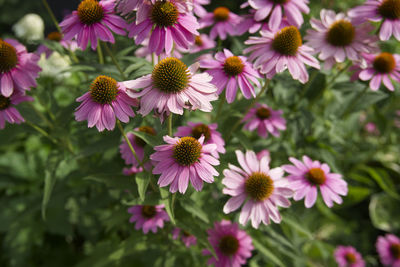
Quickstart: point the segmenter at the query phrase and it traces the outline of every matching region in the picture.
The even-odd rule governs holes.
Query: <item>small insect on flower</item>
[[[385,265],[386,266],[391,266],[396,267],[400,266],[400,239],[396,236],[392,234],[385,234],[387,235],[378,237],[376,244],[376,248],[378,252],[380,259],[381,263]]]
[[[335,250],[334,254],[335,258],[336,261],[339,267],[364,267],[365,263],[361,255],[354,247],[348,246],[338,246]]]
[[[75,100],[78,102],[82,102],[79,107],[76,108],[75,115],[75,119],[78,121],[88,120],[88,127],[90,128],[96,125],[96,127],[99,131],[103,131],[104,129],[113,130],[116,122],[116,118],[125,123],[129,122],[129,117],[134,117],[135,115],[132,109],[133,106],[137,106],[137,101],[129,97],[126,93],[126,89],[122,83],[118,83],[114,78],[102,75],[96,78],[92,83],[88,92]]]
[[[132,214],[129,221],[133,224],[135,221],[135,229],[137,230],[142,229],[144,234],[147,234],[150,230],[154,233],[156,233],[158,228],[164,228],[164,222],[169,221],[169,217],[167,213],[164,209],[164,205],[158,205],[154,206],[148,205],[137,205],[129,208],[128,212]]]

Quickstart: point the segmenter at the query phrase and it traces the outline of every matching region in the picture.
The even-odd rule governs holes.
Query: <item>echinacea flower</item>
[[[286,129],[286,120],[282,116],[283,110],[274,110],[269,107],[265,104],[256,103],[254,107],[250,109],[243,119],[243,121],[247,121],[244,128],[250,131],[257,129],[258,135],[264,138],[268,137],[268,132],[277,138],[279,135],[279,131],[282,131]]]
[[[228,169],[223,170],[224,178],[221,183],[225,186],[222,193],[232,196],[227,202],[223,209],[224,213],[229,213],[236,210],[245,202],[240,214],[239,221],[244,226],[250,218],[253,227],[257,229],[262,221],[266,225],[270,223],[270,218],[276,223],[280,223],[281,217],[277,206],[288,208],[290,204],[289,198],[293,195],[293,191],[286,184],[285,179],[282,179],[284,173],[281,167],[270,169],[269,164],[270,158],[268,154],[263,155],[260,159],[253,151],[247,151],[245,155],[241,151],[237,150],[236,155],[239,163],[242,169],[230,164]]]
[[[39,58],[36,54],[28,53],[24,46],[15,40],[11,39],[6,39],[4,40],[0,39],[0,94],[5,97],[9,97],[16,91],[20,94],[24,94],[26,90],[30,90],[30,87],[37,87],[36,79],[39,75],[41,69],[38,65]]]
[[[202,5],[209,5],[211,0],[193,0],[193,11],[195,15],[201,18],[201,17],[205,16],[207,12],[203,6]]]
[[[174,50],[170,52],[172,53],[171,54],[167,54],[164,52],[159,55],[160,56],[155,56],[149,49],[149,41],[150,40],[146,39],[142,42],[142,46],[135,50],[135,56],[140,58],[144,58],[148,61],[153,63],[151,64],[157,64],[159,58],[161,62],[161,60],[169,57],[174,57],[179,59],[183,57],[182,53],[187,51],[176,45]]]
[[[215,41],[213,40],[205,34],[200,34],[195,37],[195,41],[194,44],[191,45],[188,52],[191,53],[195,53],[199,52],[203,50],[215,48]]]
[[[190,12],[186,12],[185,8],[180,5],[179,1],[173,0],[167,1],[154,1],[154,3],[145,4],[140,7],[137,12],[137,19],[128,26],[129,36],[130,38],[135,37],[135,42],[138,46],[149,36],[149,43],[148,47],[150,52],[154,52],[158,55],[164,52],[170,54],[175,44],[185,49],[188,49],[190,44],[194,42],[194,36],[200,34],[198,33],[199,25],[195,17]]]
[[[255,15],[255,21],[262,21],[268,19],[268,25],[270,29],[274,31],[278,29],[281,23],[283,18],[286,17],[291,25],[298,27],[302,25],[304,21],[301,13],[309,14],[308,0],[248,0],[249,5],[256,10]]]
[[[144,3],[148,0],[117,0],[116,7],[116,11],[119,13],[123,16],[125,16],[132,12],[137,10],[141,5],[146,4]]]
[[[137,136],[130,132],[126,133],[126,134],[131,144],[134,149],[137,156],[140,161],[143,161],[144,157],[144,148],[146,144],[146,142],[141,138]],[[120,150],[121,156],[124,160],[126,165],[131,165],[134,167],[139,167],[139,164],[133,154],[129,147],[129,146],[125,140],[123,140],[121,145],[120,146]],[[133,130],[155,136],[156,134],[155,129],[149,126],[142,126],[137,128]],[[151,162],[147,162],[145,165],[146,169],[149,170],[151,166]]]
[[[396,267],[400,267],[400,239],[396,236],[392,234],[387,234],[384,236],[379,236],[376,243],[376,248],[378,252],[380,259],[381,263],[385,265],[386,266]]]
[[[196,245],[197,241],[197,238],[188,232],[183,230],[183,231],[179,228],[174,228],[172,235],[174,240],[178,239],[180,237],[182,241],[185,245],[188,248],[193,245]]]
[[[380,28],[379,35],[380,40],[384,41],[388,40],[393,35],[396,39],[400,41],[400,0],[368,0],[362,5],[351,9],[348,13],[357,24],[362,23],[368,20],[382,23]]]
[[[13,124],[20,124],[20,123],[25,121],[24,119],[19,112],[15,107],[17,105],[22,102],[31,101],[33,101],[33,98],[29,96],[23,95],[17,92],[14,92],[11,96],[7,97],[0,95],[0,129],[4,129],[6,120],[8,123]]]
[[[46,39],[52,41],[57,42],[65,48],[71,51],[75,51],[78,47],[77,42],[74,40],[67,40],[69,41],[64,40],[63,35],[59,32],[55,31],[57,32],[52,32],[47,35]],[[36,52],[39,56],[40,55],[45,52],[46,58],[49,58],[53,52],[50,48],[43,44],[39,45]]]
[[[79,107],[76,108],[75,115],[75,119],[78,121],[88,120],[88,127],[90,128],[96,125],[97,129],[102,132],[104,129],[113,130],[116,122],[116,118],[125,123],[129,122],[129,117],[134,117],[135,115],[131,107],[134,106],[138,106],[136,100],[129,97],[126,93],[126,89],[122,83],[118,83],[114,78],[102,75],[96,78],[92,83],[88,92],[75,100],[78,102],[82,102]]]
[[[303,156],[303,162],[291,157],[288,159],[295,165],[285,165],[281,167],[290,174],[288,177],[289,185],[295,192],[293,199],[297,201],[305,198],[305,207],[308,208],[312,207],[316,201],[319,187],[323,200],[328,207],[333,207],[333,202],[340,204],[342,203],[342,199],[339,195],[346,196],[348,191],[347,184],[342,178],[342,175],[335,173],[331,173],[328,165],[324,163],[321,164],[319,161],[313,161],[307,156]]]
[[[154,161],[155,167],[153,170],[153,174],[160,174],[158,184],[161,188],[171,184],[169,191],[173,193],[178,191],[182,194],[186,192],[188,185],[189,179],[196,191],[202,190],[203,182],[210,183],[214,183],[214,177],[219,175],[212,165],[219,165],[219,161],[210,154],[218,147],[214,144],[204,144],[204,136],[198,139],[189,136],[180,138],[177,137],[173,138],[165,135],[163,138],[167,144],[154,147],[155,152],[149,158]]]
[[[302,83],[307,83],[309,76],[305,64],[309,65],[319,70],[319,62],[310,54],[314,51],[312,48],[303,44],[299,30],[294,26],[289,26],[275,32],[267,31],[260,31],[261,37],[252,37],[244,43],[251,46],[245,49],[243,53],[251,53],[249,58],[253,63],[254,67],[258,69],[261,73],[266,74],[267,78],[271,79],[276,73],[280,73],[287,69],[288,69],[294,80],[298,80]]]
[[[140,102],[140,108],[138,112],[144,116],[154,109],[159,114],[168,113],[170,112],[183,115],[183,108],[194,110],[199,109],[205,112],[209,112],[213,109],[210,101],[215,101],[218,97],[216,94],[217,89],[211,82],[212,78],[208,73],[196,74],[198,64],[192,65],[188,68],[183,62],[178,59],[170,57],[162,60],[155,66],[151,74],[142,77],[135,80],[127,81],[123,83],[127,88],[128,95],[134,98],[141,97]],[[138,92],[138,89],[144,89]]]
[[[233,36],[237,33],[236,29],[237,25],[242,21],[241,17],[235,14],[225,7],[217,7],[212,13],[208,13],[200,19],[200,27],[203,28],[210,26],[213,26],[210,32],[210,36],[213,40],[218,36],[221,40],[225,40],[228,34],[229,35]]]
[[[328,69],[337,62],[344,62],[346,58],[353,60],[360,60],[360,53],[371,53],[377,51],[377,37],[368,33],[373,30],[373,26],[366,23],[361,25],[355,26],[353,21],[344,14],[340,13],[336,14],[334,11],[322,9],[320,13],[321,20],[319,20],[312,18],[310,22],[313,29],[308,30],[305,38],[308,42],[306,44],[314,48],[315,52],[319,54],[319,58],[325,62],[325,68]]]
[[[352,78],[357,77],[364,81],[369,81],[369,87],[374,91],[378,90],[383,82],[386,88],[391,91],[394,91],[394,87],[392,81],[400,83],[400,55],[384,52],[376,55],[372,54],[363,54],[362,56],[365,61],[367,65],[366,68],[359,67],[353,68],[357,70]]]
[[[223,52],[219,52],[215,55],[215,59],[205,59],[200,61],[200,67],[207,69],[207,71],[213,78],[212,82],[218,89],[217,94],[221,94],[226,87],[226,98],[228,103],[232,103],[236,96],[237,90],[239,87],[241,91],[246,99],[254,98],[256,96],[254,87],[252,84],[253,82],[255,86],[260,87],[260,84],[257,78],[261,78],[259,74],[247,60],[245,56],[235,56],[226,48]]]
[[[365,263],[361,255],[354,247],[350,246],[338,246],[335,250],[334,254],[335,258],[336,261],[339,267],[364,267]]]
[[[188,126],[182,126],[178,127],[177,131],[174,136],[180,137],[191,136],[197,139],[204,135],[204,144],[216,144],[216,149],[210,154],[216,158],[219,158],[219,153],[225,154],[225,142],[222,138],[221,134],[217,130],[218,124],[214,123],[208,125],[201,123],[188,122]]]
[[[164,205],[157,205],[153,206],[149,205],[137,205],[129,208],[128,212],[132,214],[129,221],[133,224],[135,221],[135,229],[137,230],[142,229],[144,234],[147,234],[150,230],[154,233],[157,233],[157,228],[164,228],[164,222],[169,221],[170,219],[167,213],[164,209]]]
[[[230,266],[234,267],[238,267],[246,263],[247,259],[251,257],[251,252],[254,248],[252,244],[252,239],[245,231],[240,229],[237,223],[233,223],[224,219],[220,222],[214,222],[214,228],[207,231],[208,235],[208,241],[214,249],[218,258],[212,257],[207,262],[208,265],[213,265],[216,267],[226,267]],[[211,255],[210,250],[203,250],[203,255]]]
[[[112,33],[113,32],[120,35],[125,35],[126,22],[120,17],[116,15],[114,11],[115,7],[115,0],[103,0],[99,1],[93,0],[83,0],[79,5],[76,11],[66,17],[60,24],[60,26],[64,35],[64,40],[68,41],[75,37],[79,47],[83,50],[85,50],[90,40],[91,44],[91,48],[96,51],[98,40],[106,42],[114,43],[115,39]]]

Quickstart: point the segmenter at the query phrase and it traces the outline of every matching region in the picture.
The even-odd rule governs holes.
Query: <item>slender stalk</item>
[[[28,106],[29,104],[30,106],[34,111],[48,126],[48,127],[53,128],[53,125],[52,124],[46,117],[42,112],[38,111],[34,104],[32,102],[28,102]]]
[[[344,68],[339,71],[338,72],[334,77],[333,75],[333,78],[328,82],[327,83],[324,89],[330,88],[330,87],[342,73],[343,73],[351,66],[352,62],[350,60],[345,66]]]
[[[369,83],[366,83],[366,85],[363,90],[359,93],[351,104],[347,106],[346,110],[343,112],[342,117],[342,118],[346,118],[350,113],[352,109],[356,105],[366,92],[369,87]]]
[[[173,117],[172,112],[168,117],[168,135],[172,137],[172,115]]]
[[[106,43],[103,43],[104,46],[107,54],[110,56],[112,61],[120,73],[123,80],[126,80],[126,77],[123,71],[118,62],[113,54],[111,50]]]
[[[129,147],[134,157],[138,163],[142,168],[144,168],[143,164],[139,159],[136,152],[131,143],[125,132],[121,123],[118,119],[117,121],[117,125]]]
[[[98,40],[97,49],[99,62],[100,64],[104,64],[104,57],[102,52],[100,40]]]
[[[301,92],[299,96],[299,99],[295,105],[294,104],[293,111],[297,111],[298,108],[301,102],[301,101],[305,95],[312,83],[318,74],[318,71],[314,71],[311,76],[308,82],[305,84],[304,85]]]
[[[30,126],[45,137],[50,140],[53,144],[58,145],[59,145],[59,144],[56,139],[55,139],[48,134],[47,132],[37,125],[31,122],[27,121],[26,120],[26,124]]]
[[[42,2],[50,16],[55,26],[60,33],[62,32],[60,27],[54,14],[51,9],[46,0],[42,0]]]
[[[215,120],[216,122],[219,117],[222,111],[223,107],[223,106],[225,102],[226,96],[225,98],[225,93],[223,93],[225,92],[221,93],[220,101],[217,108],[217,112],[214,118],[214,122]]]

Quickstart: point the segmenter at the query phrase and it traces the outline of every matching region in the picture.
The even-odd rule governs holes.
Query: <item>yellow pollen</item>
[[[180,92],[187,88],[190,79],[190,75],[189,71],[187,67],[183,62],[176,58],[170,57],[162,60],[154,67],[152,74],[152,78],[154,87],[165,93],[171,94]]]
[[[289,26],[284,28],[277,33],[276,34],[272,43],[272,48],[279,53],[283,55],[290,56],[295,56],[297,53],[298,49],[302,44],[302,40],[301,35],[298,29],[294,26]]]
[[[202,146],[194,137],[182,137],[173,148],[173,157],[175,158],[176,162],[182,166],[189,166],[197,162],[200,159]]]
[[[400,19],[400,0],[384,0],[380,6],[378,8],[378,13],[383,17],[387,19],[394,20]],[[395,27],[397,26],[392,26]]]
[[[0,95],[0,110],[2,110],[7,109],[10,105],[11,103],[10,98],[5,97],[2,95]]]
[[[256,116],[260,119],[268,119],[271,115],[270,109],[263,107],[259,107],[261,108],[258,108],[256,112]]]
[[[52,32],[47,35],[47,39],[50,40],[54,41],[59,42],[61,41],[63,36],[62,35],[60,32]]]
[[[326,34],[326,41],[333,46],[340,47],[342,47],[350,45],[353,41],[355,37],[355,29],[351,22],[350,22],[346,20],[339,20],[331,25],[327,33]]]
[[[90,25],[99,22],[103,19],[104,15],[104,11],[102,6],[100,5],[98,1],[94,0],[83,0],[79,5],[77,10],[78,16],[80,20],[83,24]]]
[[[227,21],[229,18],[230,10],[228,8],[224,7],[218,7],[214,10],[213,15],[214,13],[214,20],[220,22]]]
[[[388,73],[392,72],[395,68],[396,67],[396,63],[394,58],[392,54],[385,52],[384,52],[375,57],[373,64],[374,69],[380,73]]]
[[[168,27],[173,25],[177,23],[178,18],[179,14],[178,10],[174,4],[170,2],[166,1],[157,1],[153,6],[151,12],[151,19],[153,23],[161,27]]]
[[[111,102],[115,100],[118,94],[118,85],[116,80],[112,78],[107,76],[101,75],[96,78],[92,83],[89,91],[92,99],[96,102],[102,104],[111,104]]]
[[[306,173],[306,177],[309,182],[314,185],[321,185],[325,183],[326,179],[326,177],[324,171],[320,168],[312,168]]]
[[[209,127],[207,125],[203,124],[200,124],[196,126],[192,129],[192,136],[197,139],[198,139],[202,136],[200,135],[204,135],[205,139],[204,140],[205,142],[209,140],[211,136],[211,132]]]
[[[245,66],[240,58],[236,56],[231,56],[226,59],[223,65],[224,72],[229,76],[236,76],[242,73]]]
[[[234,255],[238,250],[239,248],[239,242],[237,238],[231,235],[227,235],[223,237],[222,237],[219,243],[219,248],[221,252],[225,255],[230,256]]]
[[[264,173],[260,172],[254,172],[246,179],[245,184],[245,190],[249,197],[256,201],[262,201],[266,199],[271,196],[274,190],[274,185],[273,181],[269,176]]]
[[[195,39],[195,43],[196,45],[201,47],[202,45],[203,47],[203,41],[200,36],[196,36]]]
[[[17,66],[18,61],[17,52],[15,48],[10,44],[0,39],[0,73],[4,73],[9,71],[15,67]]]

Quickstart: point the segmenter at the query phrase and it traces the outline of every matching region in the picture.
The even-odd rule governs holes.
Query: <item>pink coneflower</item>
[[[134,117],[135,115],[131,107],[133,106],[137,106],[137,102],[126,94],[126,89],[122,83],[118,83],[115,79],[103,75],[98,77],[92,82],[90,90],[80,97],[75,100],[78,102],[82,102],[79,107],[76,108],[75,115],[75,119],[78,121],[88,120],[88,127],[90,128],[95,125],[99,131],[103,131],[104,129],[113,130],[115,126],[116,118],[125,123],[129,122],[129,117]]]
[[[209,0],[193,0],[193,11],[195,15],[201,18],[207,14],[207,12],[203,6],[202,8],[202,5],[206,5],[210,4],[211,1]]]
[[[144,140],[130,132],[126,134],[136,153],[140,161],[143,161],[144,157],[144,148],[146,144]],[[139,164],[136,160],[126,141],[124,139],[121,145],[120,144],[120,149],[121,157],[125,160],[125,164],[129,165],[133,165],[134,167],[138,167]],[[147,126],[142,126],[137,128],[133,130],[155,136],[156,134],[154,128]],[[149,170],[151,166],[151,162],[147,162],[145,166],[147,170]]]
[[[270,158],[268,154],[263,155],[259,160],[253,151],[247,151],[245,155],[237,149],[236,153],[238,161],[242,169],[241,169],[229,163],[229,169],[225,169],[223,173],[225,177],[222,182],[225,186],[223,193],[232,196],[225,205],[223,209],[224,213],[229,213],[236,210],[246,201],[240,213],[239,222],[244,226],[250,218],[253,227],[257,229],[260,223],[269,224],[271,219],[276,223],[280,223],[281,217],[277,206],[285,207],[289,207],[291,202],[287,199],[293,195],[293,191],[286,185],[286,181],[282,177],[284,173],[281,168],[270,169],[269,164]]]
[[[324,202],[328,207],[332,207],[334,202],[341,204],[343,199],[339,195],[346,196],[348,191],[347,184],[343,179],[341,175],[336,173],[330,173],[330,169],[328,165],[324,163],[322,164],[318,161],[312,161],[308,156],[303,156],[303,162],[291,157],[288,159],[295,165],[285,165],[281,167],[290,174],[288,177],[289,185],[295,192],[293,199],[297,201],[305,198],[305,204],[306,208],[310,208],[315,204],[319,186]]]
[[[120,35],[125,35],[126,22],[120,17],[114,14],[115,4],[115,0],[103,0],[99,1],[93,0],[83,0],[79,5],[77,10],[70,15],[67,16],[60,24],[60,26],[64,35],[64,40],[68,41],[75,37],[76,37],[78,45],[82,50],[85,50],[89,41],[91,42],[91,48],[96,51],[98,40],[99,39],[105,42],[115,43],[115,39],[111,31]]]
[[[174,135],[180,137],[191,136],[199,140],[201,136],[204,135],[204,144],[215,144],[217,149],[210,153],[216,158],[219,158],[219,153],[225,154],[225,143],[221,135],[217,130],[218,125],[215,123],[208,125],[201,123],[188,122],[188,126],[184,126],[178,127],[177,131]]]
[[[196,191],[202,190],[203,182],[210,183],[214,182],[214,176],[218,176],[219,174],[212,165],[219,165],[219,161],[210,154],[218,147],[214,144],[204,144],[204,136],[198,139],[188,136],[183,138],[164,136],[164,140],[167,144],[154,147],[155,152],[150,157],[151,160],[155,161],[155,167],[153,170],[153,174],[161,174],[158,181],[159,187],[164,187],[171,184],[169,191],[173,193],[177,192],[179,190],[180,193],[185,193],[188,186],[189,179]]]
[[[282,117],[283,111],[281,110],[273,110],[265,104],[256,103],[254,108],[251,108],[242,121],[249,121],[245,124],[244,128],[250,131],[257,129],[258,135],[264,138],[268,137],[268,132],[276,137],[280,135],[279,131],[282,131],[286,129],[286,120]]]
[[[146,205],[137,205],[129,208],[128,212],[132,214],[129,221],[132,223],[135,222],[135,229],[137,230],[142,229],[145,235],[151,230],[153,233],[157,233],[157,228],[164,228],[164,222],[170,220],[168,214],[164,209],[164,205],[158,205],[154,206]]]
[[[353,79],[356,77],[364,81],[370,80],[369,87],[374,91],[378,90],[383,82],[386,88],[390,90],[390,91],[394,91],[394,87],[392,83],[392,80],[399,83],[400,81],[400,55],[384,52],[377,55],[371,54],[363,54],[362,56],[368,66],[365,69],[358,66],[352,69],[356,70],[356,71],[352,78]]]
[[[207,231],[208,235],[208,240],[211,245],[214,249],[217,256],[217,258],[213,257],[208,260],[208,265],[213,265],[216,267],[226,267],[230,266],[234,267],[238,267],[246,263],[247,259],[251,257],[251,251],[254,249],[251,238],[245,231],[240,229],[237,223],[233,223],[227,220],[223,220],[220,222],[214,222],[214,228]],[[203,255],[211,255],[211,252],[208,250],[203,250]]]
[[[257,78],[261,78],[258,72],[253,67],[251,63],[247,62],[246,57],[233,55],[227,48],[223,52],[219,52],[215,55],[215,59],[207,59],[200,61],[200,67],[203,68],[208,69],[207,71],[213,78],[212,82],[218,89],[217,94],[221,94],[226,87],[226,98],[228,103],[232,103],[235,99],[238,87],[239,87],[246,99],[254,98],[256,96],[254,87],[250,82],[250,81],[260,88],[260,84]]]
[[[379,38],[384,41],[388,40],[393,34],[396,39],[400,41],[400,0],[367,0],[364,5],[360,6],[354,8],[348,12],[350,17],[354,18],[355,23],[362,23],[368,20],[371,21],[382,21],[382,22],[379,34]]]
[[[48,34],[46,39],[52,41],[57,42],[62,45],[65,49],[67,49],[71,51],[75,51],[78,47],[77,43],[75,40],[71,40],[67,41],[63,39],[63,35],[60,33],[56,31],[57,32],[52,32]],[[49,58],[53,52],[50,48],[43,44],[41,44],[37,49],[36,54],[40,55],[45,52],[46,58]]]
[[[195,53],[208,49],[215,48],[215,41],[213,40],[205,34],[201,34],[197,36],[196,35],[194,44],[190,46],[189,51],[189,53]]]
[[[268,25],[270,29],[274,31],[278,29],[280,25],[283,18],[286,17],[291,25],[298,27],[302,25],[304,21],[301,13],[309,14],[308,0],[248,0],[249,5],[256,10],[255,16],[255,20],[259,21],[268,20]]]
[[[387,234],[384,236],[379,236],[377,240],[376,247],[377,250],[380,258],[381,263],[382,263],[387,266],[398,267],[400,267],[400,239],[396,236],[392,234]]]
[[[339,246],[335,249],[334,256],[336,261],[339,267],[364,267],[365,263],[361,255],[354,247],[350,246]]]
[[[179,59],[183,57],[182,53],[187,52],[187,51],[177,46],[175,48],[171,53],[172,54],[168,55],[164,52],[159,55],[160,56],[155,56],[149,49],[148,45],[150,40],[146,39],[142,42],[142,46],[135,50],[135,56],[140,58],[144,58],[148,61],[154,63],[152,64],[157,64],[159,59],[161,60],[170,57],[174,57]]]
[[[123,175],[128,176],[134,175],[138,173],[143,172],[143,168],[142,167],[130,166],[132,167],[127,167],[123,168],[123,172],[122,170]]]
[[[145,2],[150,2],[150,0],[146,1],[147,0],[117,0],[116,7],[116,11],[122,15],[123,16],[125,16],[138,9],[141,5],[145,4]],[[153,2],[155,1],[153,0],[152,0]]]
[[[16,90],[20,94],[24,94],[25,90],[30,90],[30,87],[36,87],[36,79],[39,75],[41,69],[38,65],[39,58],[36,54],[28,53],[24,46],[15,40],[11,39],[6,39],[4,40],[0,39],[0,94],[6,97],[10,97]]]
[[[149,51],[154,52],[158,55],[165,51],[166,55],[171,53],[174,43],[179,46],[185,49],[188,49],[190,44],[194,42],[194,35],[199,35],[198,31],[199,25],[196,19],[190,12],[186,12],[184,8],[175,0],[168,1],[154,1],[154,3],[142,5],[138,10],[137,15],[137,20],[132,23],[128,28],[130,38],[136,37],[135,41],[136,45],[141,44],[149,35]]]
[[[19,112],[15,107],[15,105],[17,105],[22,102],[31,101],[33,101],[33,98],[29,96],[23,95],[17,92],[14,92],[11,96],[7,97],[0,95],[0,129],[4,129],[5,125],[5,121],[9,122],[11,124],[19,124],[24,121],[24,119]]]
[[[313,18],[310,21],[313,29],[307,31],[306,39],[308,45],[315,49],[315,53],[319,53],[319,59],[325,61],[325,68],[328,69],[337,62],[344,62],[346,58],[353,60],[361,59],[360,56],[361,52],[368,53],[375,52],[377,49],[377,37],[368,33],[373,30],[373,26],[367,23],[357,26],[354,25],[352,20],[348,18],[345,14],[341,13],[336,14],[334,11],[322,9],[320,13],[321,21]]]
[[[266,74],[267,78],[271,79],[276,73],[280,73],[287,69],[288,69],[293,78],[303,83],[307,82],[309,77],[305,64],[309,65],[315,68],[319,69],[319,63],[311,54],[314,50],[310,47],[302,44],[302,40],[299,30],[294,26],[289,26],[275,32],[267,31],[260,31],[261,37],[251,37],[244,44],[253,45],[243,51],[246,53],[251,53],[249,59],[254,62],[254,67],[259,68],[261,73]]]
[[[241,17],[235,14],[225,7],[217,7],[212,13],[208,13],[200,19],[200,27],[203,28],[210,26],[213,26],[210,32],[210,36],[213,40],[218,36],[221,40],[225,40],[228,34],[229,35],[233,36],[237,34],[236,28],[241,21]]]
[[[194,110],[199,109],[206,112],[210,112],[212,108],[210,101],[215,101],[218,97],[216,94],[217,89],[211,82],[212,78],[208,73],[196,74],[198,64],[192,65],[188,68],[183,62],[178,59],[170,57],[162,60],[154,67],[152,74],[147,75],[135,80],[125,81],[124,84],[128,89],[127,94],[134,98],[141,97],[140,104],[140,108],[138,112],[144,116],[154,109],[159,114],[168,113],[170,112],[183,115],[183,108]],[[139,92],[136,91],[139,89],[144,89]]]
[[[173,239],[175,240],[179,238],[181,238],[182,242],[186,245],[184,246],[188,247],[188,248],[193,245],[196,245],[197,241],[197,238],[188,232],[187,231],[183,231],[179,228],[174,228],[173,233],[172,231]]]

